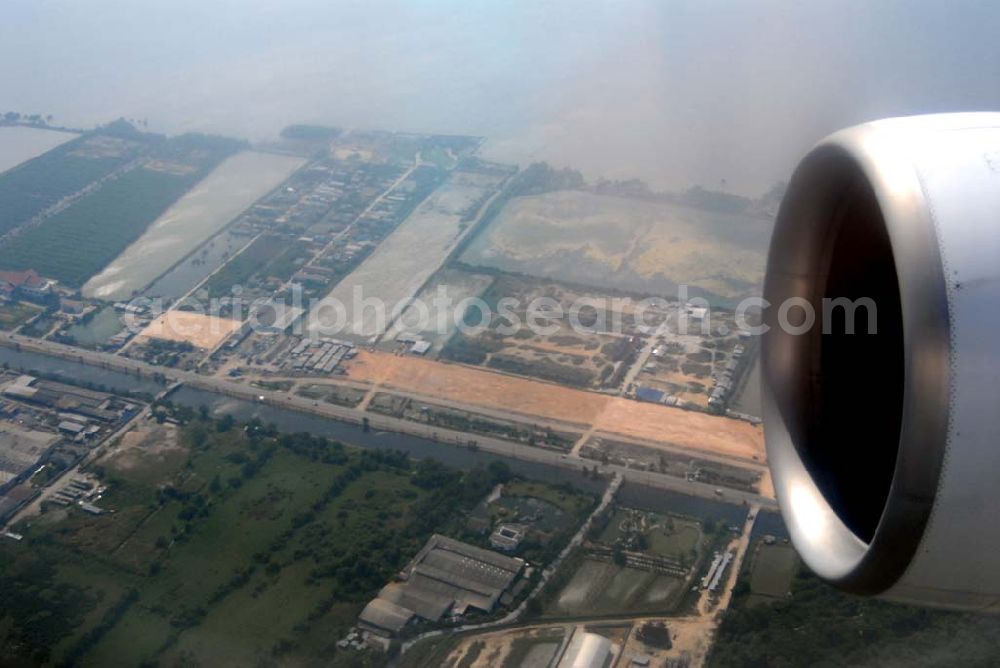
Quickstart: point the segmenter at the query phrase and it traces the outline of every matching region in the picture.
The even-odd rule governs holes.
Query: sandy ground
[[[537,637],[545,634],[539,630],[502,631],[470,636],[454,648],[445,659],[443,666],[454,666],[463,665],[469,668],[491,668],[502,666],[510,653],[515,639],[526,637]],[[573,626],[563,627],[564,638],[547,638],[539,642],[547,641],[562,646],[566,635],[573,631]],[[482,647],[474,660],[470,662],[469,652],[474,645]],[[559,628],[558,626],[548,627],[550,631]]]
[[[188,311],[171,310],[160,316],[138,335],[139,339],[153,338],[181,342],[189,342],[196,347],[204,349],[212,349],[241,326],[241,322],[232,319],[215,317]]]
[[[564,387],[454,364],[450,364],[409,356],[399,356],[388,353],[361,351],[347,371],[351,379],[443,399],[594,428],[602,432],[669,444],[674,446],[763,462],[765,458],[762,432],[760,428],[741,421]]]
[[[161,425],[149,422],[136,427],[122,436],[118,443],[103,455],[102,461],[120,471],[129,471],[141,466],[154,466],[163,463],[170,457],[184,452],[184,448],[178,441],[178,432],[176,426],[166,423]]]

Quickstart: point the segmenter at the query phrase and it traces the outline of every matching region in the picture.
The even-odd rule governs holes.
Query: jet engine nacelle
[[[780,209],[770,249],[764,296],[767,301],[762,349],[764,428],[777,497],[794,543],[805,562],[821,577],[846,591],[929,605],[965,609],[1000,610],[1000,113],[964,113],[897,118],[863,124],[831,135],[814,148],[796,169]]]

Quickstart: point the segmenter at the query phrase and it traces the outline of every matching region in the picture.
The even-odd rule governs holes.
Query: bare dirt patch
[[[361,351],[347,371],[350,378],[421,395],[485,408],[502,410],[596,429],[609,434],[616,434],[739,458],[765,460],[762,432],[760,428],[741,421],[618,397],[614,397],[486,371],[409,356],[399,356],[386,353]]]
[[[189,311],[172,310],[165,313],[153,321],[138,335],[138,339],[156,339],[179,342],[187,342],[198,348],[212,349],[240,327],[242,323],[233,319],[215,317]]]
[[[179,443],[177,426],[168,423],[160,424],[151,423],[138,426],[124,434],[118,442],[104,457],[102,463],[119,472],[132,474],[169,467],[186,455],[186,449]]]

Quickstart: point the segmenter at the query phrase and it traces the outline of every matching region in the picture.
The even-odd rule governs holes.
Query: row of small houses
[[[724,410],[729,394],[734,388],[737,373],[741,366],[746,350],[742,344],[736,344],[724,368],[716,376],[714,385],[708,401],[709,408]]]

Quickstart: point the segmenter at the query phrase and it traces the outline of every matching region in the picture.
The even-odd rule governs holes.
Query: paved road
[[[313,400],[286,392],[266,390],[233,382],[227,379],[199,374],[193,372],[156,366],[143,362],[100,352],[81,349],[50,341],[42,340],[1,332],[0,344],[91,365],[148,377],[159,376],[171,383],[179,382],[192,387],[241,399],[311,414],[353,424],[360,424],[367,418],[372,429],[409,434],[443,443],[467,447],[472,440],[480,450],[526,461],[537,462],[577,470],[595,463],[570,457],[561,452],[442,428]],[[636,470],[614,465],[600,467],[605,472],[620,474],[627,481],[701,497],[749,505],[757,503],[766,508],[777,508],[774,500],[757,494],[726,489],[720,496],[714,486],[665,475],[656,472]]]

